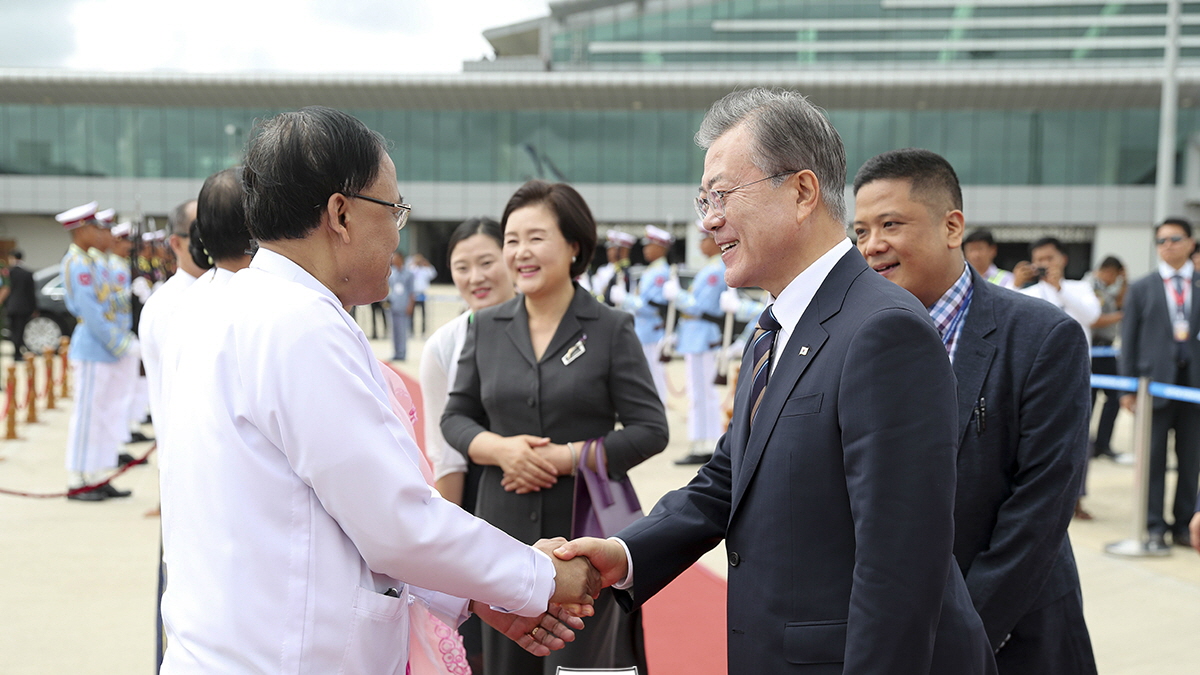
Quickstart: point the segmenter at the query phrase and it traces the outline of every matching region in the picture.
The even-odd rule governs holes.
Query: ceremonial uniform
[[[124,411],[113,395],[120,376],[119,359],[129,351],[133,336],[119,320],[118,299],[110,284],[107,265],[100,263],[98,259],[73,243],[61,263],[67,309],[78,318],[79,324],[72,336],[69,353],[74,389],[74,407],[69,425],[66,467],[78,485],[86,483],[98,472],[116,467],[119,441],[113,432],[112,420],[119,416],[124,420]]]
[[[120,443],[127,443],[133,440],[131,432],[145,417],[148,393],[145,379],[141,374],[141,352],[140,341],[133,329],[132,299],[130,266],[127,258],[109,252],[106,256],[110,285],[115,296],[115,308],[118,325],[131,333],[130,347],[119,360],[117,390],[113,396],[120,399],[118,414],[111,419],[115,435]]]
[[[727,288],[724,278],[725,266],[719,255],[711,258],[697,274],[686,292],[679,295],[675,303],[680,316],[678,325],[676,351],[684,356],[687,369],[689,396],[688,434],[692,453],[709,453],[724,430],[723,417],[720,410],[720,399],[714,383],[716,375],[717,357],[721,345],[724,314],[721,309],[720,296]]]
[[[626,297],[624,308],[633,312],[635,332],[641,344],[657,391],[665,405],[668,395],[664,367],[659,358],[660,345],[665,333],[665,323],[660,309],[666,306],[667,302],[663,294],[663,287],[670,276],[671,270],[664,256],[646,267],[638,283],[638,292]]]

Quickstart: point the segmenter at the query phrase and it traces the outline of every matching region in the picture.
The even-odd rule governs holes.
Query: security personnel
[[[69,424],[65,469],[70,473],[69,487],[76,488],[99,481],[105,471],[117,467],[119,442],[112,432],[111,420],[117,416],[119,405],[112,396],[120,358],[129,349],[132,334],[117,322],[116,295],[109,286],[107,266],[99,262],[110,235],[96,220],[97,203],[93,202],[59,214],[55,217],[71,235],[72,243],[62,261],[62,270],[67,308],[80,322],[72,336],[69,353],[74,389],[74,406]],[[82,501],[101,501],[113,497],[128,497],[130,492],[116,489],[111,483],[93,490],[71,495],[67,498]]]
[[[637,293],[626,297],[623,308],[634,313],[635,331],[642,345],[658,393],[665,407],[668,393],[664,366],[660,360],[661,343],[665,335],[665,317],[668,300],[663,296],[663,288],[673,272],[667,261],[666,256],[675,238],[668,232],[652,225],[646,225],[643,243],[643,256],[648,264],[639,279]]]
[[[637,240],[633,235],[617,230],[609,229],[606,234],[606,254],[608,262],[596,270],[592,276],[593,294],[600,300],[611,306],[618,306],[623,302],[630,288],[628,269],[631,263],[629,256],[630,250]]]
[[[721,295],[727,288],[724,278],[725,266],[719,255],[720,251],[709,232],[701,226],[700,250],[709,259],[695,276],[686,292],[678,293],[678,282],[667,281],[664,295],[669,300],[674,299],[679,316],[676,352],[684,355],[688,382],[689,402],[688,433],[690,444],[689,454],[675,461],[677,465],[702,464],[711,458],[713,449],[724,430],[723,418],[720,407],[721,400],[715,384],[718,353],[721,347],[724,316],[721,306]]]

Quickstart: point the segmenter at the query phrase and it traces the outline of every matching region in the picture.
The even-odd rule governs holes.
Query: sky
[[[0,26],[4,26],[4,38],[0,42],[0,67],[53,68],[94,71],[135,72],[164,71],[204,73],[271,72],[327,73],[442,73],[462,71],[463,60],[476,60],[492,52],[482,34],[483,30],[549,14],[546,0],[0,0]]]

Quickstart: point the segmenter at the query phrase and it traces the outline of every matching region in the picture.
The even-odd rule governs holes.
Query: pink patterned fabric
[[[432,614],[422,602],[410,597],[409,612],[410,631],[409,642],[409,660],[406,670],[407,675],[470,675],[472,671],[467,661],[461,635],[454,629]],[[400,375],[387,364],[381,364],[381,370],[388,385],[389,398],[393,410],[411,436],[416,439],[415,428],[418,418],[412,398]],[[434,482],[432,467],[422,451],[421,469],[426,482],[432,486]]]

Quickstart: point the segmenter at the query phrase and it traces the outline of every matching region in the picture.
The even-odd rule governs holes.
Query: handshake
[[[594,615],[593,603],[602,589],[621,582],[628,574],[628,563],[623,546],[615,541],[595,538],[581,538],[569,542],[562,537],[537,541],[534,547],[550,556],[555,568],[555,589],[547,612],[537,617],[525,617],[497,612],[482,603],[472,603],[471,608],[481,619],[536,656],[543,656],[565,647],[566,643],[574,640],[574,630],[581,630],[584,626],[583,617]]]

